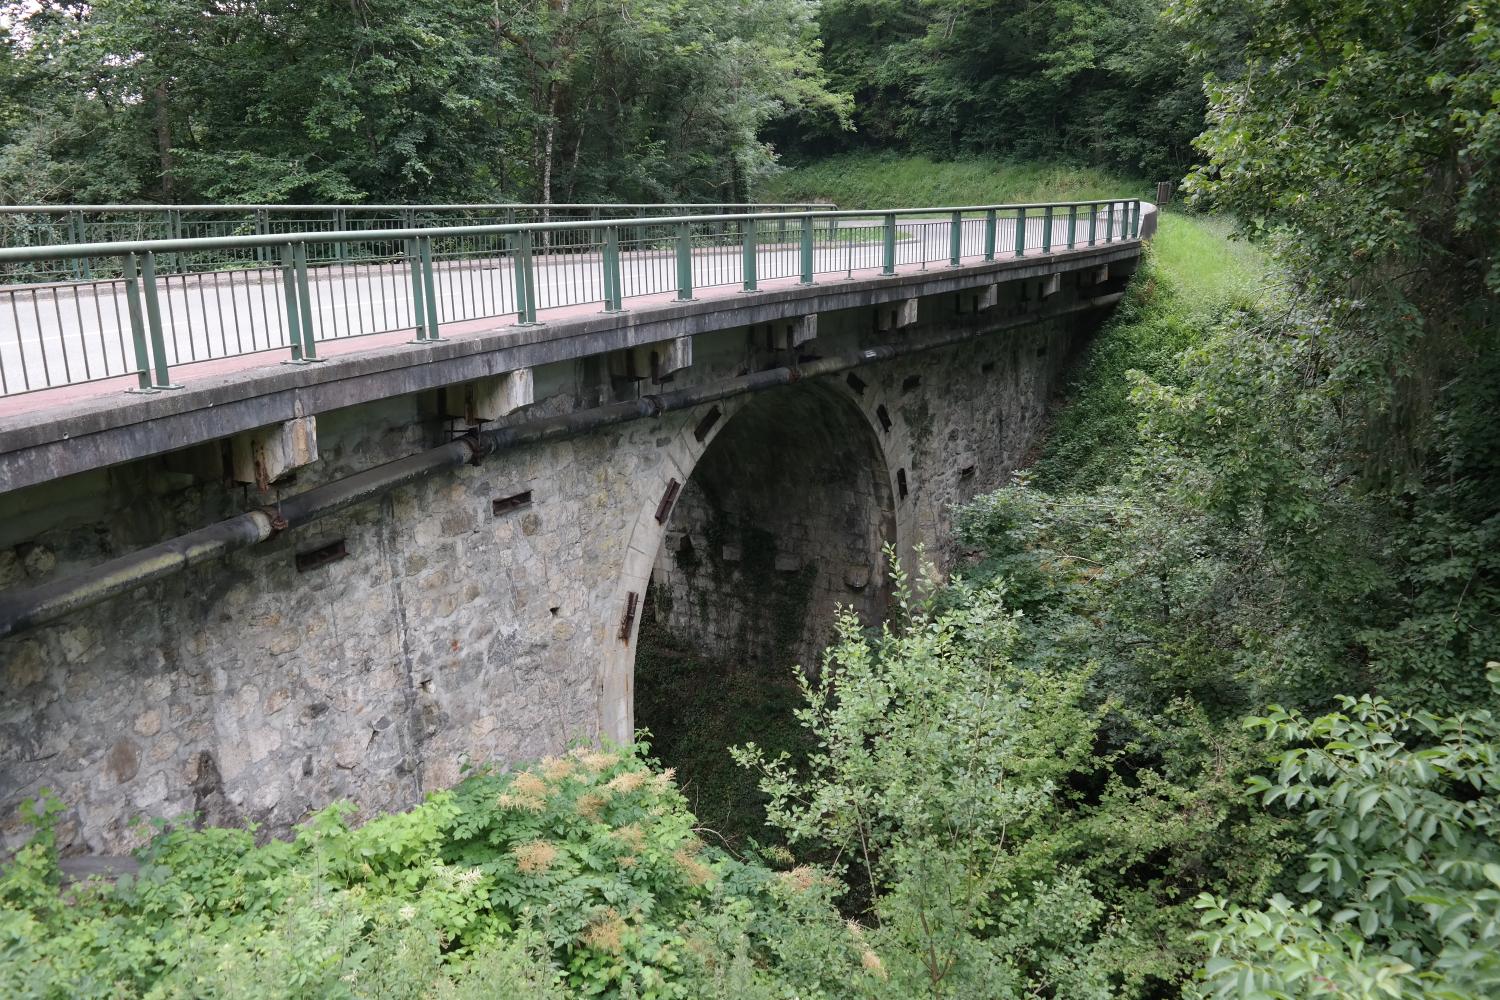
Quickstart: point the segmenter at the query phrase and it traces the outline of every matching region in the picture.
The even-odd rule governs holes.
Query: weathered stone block
[[[815,339],[817,335],[817,314],[812,314],[788,320],[771,323],[771,349],[776,350],[787,350],[794,349]]]
[[[444,395],[446,416],[464,421],[471,426],[498,419],[535,402],[534,378],[532,368],[522,368],[495,376],[450,388]]]
[[[304,416],[237,435],[231,440],[232,474],[236,482],[255,485],[261,492],[288,473],[318,460],[316,417]]]
[[[918,298],[908,298],[894,303],[884,304],[876,307],[877,330],[882,332],[893,331],[914,325],[917,321],[918,311]]]

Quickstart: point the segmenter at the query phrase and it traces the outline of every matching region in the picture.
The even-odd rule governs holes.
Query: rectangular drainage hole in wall
[[[700,420],[694,431],[695,438],[700,444],[704,441],[720,418],[722,414],[720,407],[716,405]]]
[[[855,374],[851,372],[846,375],[846,382],[849,388],[857,395],[862,395],[866,387],[866,383]]]
[[[883,431],[889,431],[892,425],[891,419],[887,409],[883,403],[877,407],[876,415]]]
[[[960,473],[961,478],[970,478],[974,476],[976,471],[976,467],[972,465],[963,468]]]
[[[492,512],[494,516],[499,516],[530,505],[532,501],[532,491],[528,490],[514,495],[496,499],[492,501]]]
[[[992,373],[995,367],[995,362],[986,362],[981,365],[981,374],[987,374]]]
[[[907,393],[919,387],[921,383],[921,375],[910,375],[905,378],[902,383],[901,390],[903,394]]]
[[[318,548],[295,554],[294,559],[296,569],[300,573],[315,569],[344,558],[347,554],[345,539],[340,538]]]
[[[898,469],[897,480],[899,497],[902,501],[908,497],[908,486],[906,473],[904,469]]]

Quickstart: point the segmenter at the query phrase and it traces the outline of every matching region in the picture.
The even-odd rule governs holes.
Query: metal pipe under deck
[[[706,384],[488,430],[318,486],[269,506],[257,508],[31,589],[0,593],[0,640],[29,630],[222,555],[267,541],[286,530],[306,524],[446,469],[484,460],[490,453],[575,436],[602,428],[837,373],[868,364],[953,345],[978,336],[1114,305],[1124,296],[1117,292],[1007,320],[983,334],[965,330],[907,340],[797,365],[779,367]]]

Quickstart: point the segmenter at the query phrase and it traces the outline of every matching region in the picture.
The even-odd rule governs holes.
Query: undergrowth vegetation
[[[330,806],[300,826],[293,840],[256,846],[251,830],[172,830],[159,834],[142,853],[140,873],[109,884],[61,884],[49,823],[55,805],[43,800],[35,809],[40,833],[0,875],[0,993],[7,997],[523,998],[530,1000],[602,995],[648,998],[845,997],[850,984],[880,977],[877,958],[829,905],[832,882],[807,868],[779,871],[732,858],[702,842],[670,773],[650,768],[639,746],[618,751],[583,748],[510,775],[477,774],[411,810],[351,827],[349,806]]]

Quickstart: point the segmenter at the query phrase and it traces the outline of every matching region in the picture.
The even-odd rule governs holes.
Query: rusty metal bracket
[[[621,641],[629,642],[636,618],[639,600],[638,592],[628,592],[626,606],[619,630],[618,637]]]
[[[655,518],[658,523],[665,523],[670,515],[681,489],[681,485],[677,479],[671,478],[655,512]]]
[[[287,529],[288,523],[280,508],[279,498],[277,504],[273,506],[259,506],[251,509],[261,512],[268,518],[273,536],[278,533]]]

